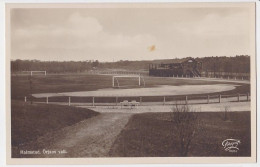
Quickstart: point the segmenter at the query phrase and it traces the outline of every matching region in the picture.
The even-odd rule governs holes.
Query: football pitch
[[[139,91],[146,90],[146,88],[155,88],[169,86],[180,86],[185,89],[189,87],[195,87],[192,89],[198,89],[200,86],[202,90],[207,87],[204,86],[207,85],[208,89],[214,89],[214,85],[216,85],[215,88],[219,88],[219,85],[226,85],[233,88],[227,89],[221,89],[207,92],[212,94],[220,92],[228,94],[238,94],[236,93],[244,94],[250,92],[250,84],[241,83],[237,83],[236,81],[231,82],[223,81],[219,80],[219,81],[207,79],[207,80],[198,79],[190,78],[191,79],[174,78],[150,77],[146,76],[144,77],[145,85],[138,86],[138,80],[130,78],[123,78],[119,81],[121,86],[125,87],[112,87],[112,75],[100,75],[78,74],[69,74],[59,75],[51,74],[53,75],[42,76],[44,75],[26,76],[11,76],[11,98],[18,100],[23,100],[25,96],[30,96],[31,94],[50,93],[79,92],[86,91],[90,91],[105,90],[109,89],[110,92],[119,92],[125,89],[131,92],[131,90],[137,92],[137,96]],[[194,92],[185,91],[181,91],[187,94],[191,94]],[[158,96],[163,94],[159,93]],[[178,95],[173,93],[172,95]],[[157,96],[154,93],[153,96]],[[165,90],[167,94],[167,89]]]

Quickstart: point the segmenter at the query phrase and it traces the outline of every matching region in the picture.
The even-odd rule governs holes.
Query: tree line
[[[62,62],[56,61],[50,61],[28,60],[11,60],[11,72],[30,71],[45,71],[45,70],[49,73],[68,73],[73,72],[71,73],[78,72],[76,73],[84,72],[92,70],[117,69],[123,69],[131,71],[141,70],[144,71],[149,71],[149,64],[161,62],[168,63],[173,62],[181,59],[169,59],[165,60],[161,60],[141,61],[131,61],[123,60],[115,62],[99,62],[98,60],[92,61],[66,61]],[[234,57],[229,57],[223,56],[196,58],[194,59],[203,63],[202,71],[207,71],[212,72],[214,71],[219,72],[246,73],[250,73],[250,56],[246,55],[238,55]]]
[[[62,62],[56,61],[48,61],[30,60],[13,60],[15,61],[11,61],[11,72],[30,71],[46,71],[49,73],[63,73],[78,72],[82,72],[90,70],[94,68],[98,67],[99,63],[98,61],[73,61],[66,61]]]
[[[203,71],[218,72],[222,72],[241,73],[250,73],[250,56],[246,55],[238,55],[234,57],[225,57],[227,56],[219,57],[209,57],[199,58],[198,61],[201,61],[203,65],[202,70]]]

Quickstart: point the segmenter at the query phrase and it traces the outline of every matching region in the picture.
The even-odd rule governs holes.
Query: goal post
[[[21,71],[24,72],[29,73],[32,77],[33,73],[43,73],[46,77],[47,72],[45,71]]]
[[[115,75],[117,76],[112,76],[112,87],[115,87],[115,81],[117,81],[117,85],[119,86],[119,83],[118,78],[137,78],[138,80],[138,86],[141,86],[141,79],[142,77],[144,83],[144,80],[142,76],[140,75]]]

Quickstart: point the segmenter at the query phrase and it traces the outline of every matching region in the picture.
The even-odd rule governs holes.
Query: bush
[[[198,118],[198,113],[194,110],[191,109],[190,106],[186,105],[180,105],[176,104],[176,106],[172,108],[172,124],[174,136],[177,136],[178,141],[178,145],[177,146],[179,150],[180,156],[187,156],[191,146],[191,143],[198,129],[200,122]]]

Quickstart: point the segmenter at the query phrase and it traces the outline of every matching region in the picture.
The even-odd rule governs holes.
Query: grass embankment
[[[171,113],[146,113],[142,114],[137,114],[133,116],[117,138],[112,147],[109,154],[113,157],[175,157],[179,156],[177,137],[172,128],[173,124],[171,121]],[[202,128],[197,133],[192,141],[188,156],[250,156],[251,152],[250,145],[251,140],[250,135],[250,112],[228,112],[228,121],[224,121],[224,113],[219,113],[206,112],[202,113],[197,113],[202,124]],[[222,145],[222,141],[229,138],[238,139],[242,142],[240,143],[238,153],[232,153],[225,151]]]
[[[81,121],[92,117],[98,115],[98,113],[88,109],[79,108],[67,106],[39,104],[32,104],[26,103],[19,101],[13,100],[11,106],[11,123],[12,147],[16,147],[24,143],[34,140],[38,137],[48,132],[54,131],[74,124]]]

